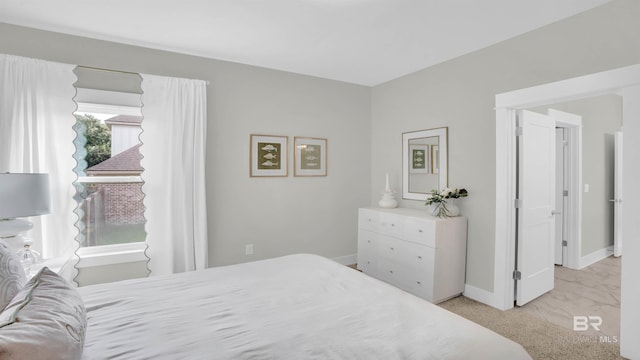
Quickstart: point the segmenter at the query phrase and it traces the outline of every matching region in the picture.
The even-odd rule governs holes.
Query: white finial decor
[[[389,175],[390,174],[386,173],[386,181],[385,190],[382,196],[382,198],[378,203],[379,207],[384,208],[394,208],[398,206],[398,204],[394,197],[393,192],[391,189],[389,181]]]

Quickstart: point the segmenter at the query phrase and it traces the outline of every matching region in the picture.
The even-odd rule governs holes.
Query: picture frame
[[[431,161],[430,146],[421,144],[414,144],[409,146],[409,172],[416,174],[427,174],[431,172]]]
[[[288,177],[288,136],[264,135],[250,134],[250,177]]]
[[[431,168],[432,166],[431,172],[434,174],[439,174],[440,168],[440,158],[439,145],[432,145],[431,148]]]
[[[300,177],[307,176],[327,176],[327,138],[297,137],[294,137],[294,176]]]

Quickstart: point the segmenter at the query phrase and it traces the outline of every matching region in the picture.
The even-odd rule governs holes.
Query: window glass
[[[76,213],[79,219],[77,225],[80,230],[77,240],[84,247],[110,245],[145,241],[146,235],[144,228],[145,223],[141,174],[143,170],[140,164],[141,155],[139,150],[142,116],[131,115],[79,112],[75,114],[77,122],[74,129],[77,135],[75,142],[77,166],[74,170],[79,177],[75,183],[77,204]]]

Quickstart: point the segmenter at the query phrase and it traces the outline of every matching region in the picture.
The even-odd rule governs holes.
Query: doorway
[[[545,112],[555,121],[556,129],[556,198],[555,217],[556,233],[555,240],[555,264],[574,269],[580,269],[580,264],[582,229],[582,192],[583,156],[582,152],[583,144],[583,125],[582,116],[572,113],[550,108]]]
[[[582,169],[582,116],[551,109],[532,109],[518,111],[517,152],[517,231],[516,260],[514,276],[516,305],[521,306],[554,288],[555,265],[560,264],[570,267],[577,268],[581,236],[581,195],[580,188]]]
[[[516,191],[514,171],[516,164],[514,152],[515,144],[515,119],[516,109],[536,106],[618,92],[623,94],[623,115],[625,131],[629,137],[640,136],[640,89],[640,64],[622,68],[496,95],[496,238],[494,252],[494,288],[491,305],[504,310],[512,308],[514,290],[512,270],[515,262],[514,250],[515,218],[514,200]],[[640,273],[640,249],[630,246],[624,250],[627,261],[622,263],[622,272],[629,275],[622,276],[621,355],[628,357],[640,357],[640,344],[631,340],[640,334],[640,324],[628,319],[636,319],[640,314],[640,310],[631,304],[640,303],[640,289],[634,284],[637,280],[635,274]],[[625,238],[640,237],[640,229],[635,225],[640,208],[640,191],[632,188],[625,192],[625,210],[622,220],[622,230]],[[623,181],[627,183],[637,183],[640,179],[640,170],[627,166],[623,174]],[[626,153],[637,153],[639,145],[625,142],[624,148]]]
[[[518,177],[518,198],[522,206],[518,210],[518,241],[526,241],[528,235],[534,236],[533,251],[544,238],[545,233],[523,234],[528,210],[534,201],[541,210],[541,220],[553,221],[556,229],[552,240],[550,235],[544,240],[556,246],[538,249],[540,253],[550,251],[550,256],[532,255],[532,251],[518,255],[516,269],[522,273],[521,280],[516,282],[516,295],[522,289],[527,290],[529,280],[546,269],[553,270],[553,263],[577,270],[582,269],[611,255],[614,236],[614,181],[614,134],[622,126],[622,99],[617,93],[554,104],[545,107],[528,109],[519,114],[521,118],[531,112],[547,121],[546,133],[537,133],[523,128],[517,142],[528,143],[534,156],[519,155],[518,168],[527,168],[528,175]],[[551,145],[542,145],[553,141],[555,150],[552,154],[552,160],[536,162],[536,158]],[[534,186],[533,196],[522,192],[529,186]],[[547,290],[553,288],[553,279],[549,274]],[[545,291],[534,291],[531,298],[542,295]],[[549,172],[551,181],[538,177]],[[544,267],[536,264],[546,258]],[[523,304],[520,297],[516,296],[519,305]],[[551,194],[555,195],[545,198],[543,194]],[[531,227],[530,232],[537,230]],[[555,255],[554,261],[549,258]],[[526,187],[528,181],[532,183]],[[536,138],[545,135],[542,139]]]

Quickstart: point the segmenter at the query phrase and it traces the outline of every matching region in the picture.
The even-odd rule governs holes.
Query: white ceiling
[[[218,59],[372,86],[499,42],[611,1],[607,0],[184,0],[180,1],[168,0],[0,0],[0,22]]]

